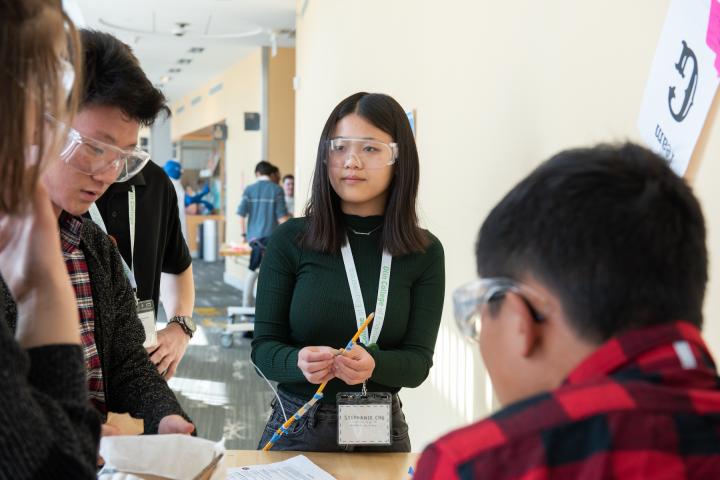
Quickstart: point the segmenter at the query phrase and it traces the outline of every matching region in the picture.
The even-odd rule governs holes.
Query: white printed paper
[[[307,480],[336,480],[335,478],[320,468],[303,455],[299,455],[290,459],[280,462],[269,464],[230,468],[227,471],[227,480],[296,480],[300,479]]]
[[[711,3],[718,0],[672,0],[658,44],[646,87],[638,121],[638,128],[643,139],[649,148],[665,158],[678,175],[683,175],[687,168],[718,86],[718,73],[714,65],[716,55],[708,45],[706,39],[708,29]]]

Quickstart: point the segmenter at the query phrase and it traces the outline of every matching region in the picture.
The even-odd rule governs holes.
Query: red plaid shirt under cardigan
[[[85,360],[87,380],[90,400],[97,409],[105,413],[105,400],[103,374],[94,336],[95,328],[95,316],[91,286],[86,260],[83,252],[80,248],[82,220],[62,211],[59,221],[62,248],[64,260],[75,292],[80,320],[80,331]]]
[[[711,356],[696,327],[684,321],[631,331],[604,344],[576,368],[559,389],[511,405],[485,420],[447,435],[428,447],[419,460],[415,480],[434,479],[515,479],[519,480],[558,479],[720,479],[720,380]]]

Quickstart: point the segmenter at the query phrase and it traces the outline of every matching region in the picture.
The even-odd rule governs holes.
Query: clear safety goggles
[[[101,175],[108,175],[112,177],[114,182],[125,182],[141,171],[151,158],[150,154],[138,148],[130,150],[124,150],[117,147],[86,136],[75,129],[65,125],[49,115],[45,117],[52,123],[56,124],[57,131],[64,130],[66,134],[66,140],[60,152],[60,158],[66,163],[82,173],[92,176]]]
[[[398,155],[398,145],[394,143],[387,144],[376,140],[352,138],[338,137],[328,141],[328,163],[330,167],[339,168],[344,168],[354,163],[365,169],[380,169],[395,163]]]
[[[535,321],[541,322],[543,318],[532,305],[528,299],[529,296],[534,298],[538,296],[532,289],[511,279],[499,277],[500,278],[485,278],[476,280],[456,289],[453,293],[454,316],[459,330],[467,337],[474,340],[479,338],[483,314],[487,312],[492,303],[501,300],[509,292],[515,293],[523,300]]]

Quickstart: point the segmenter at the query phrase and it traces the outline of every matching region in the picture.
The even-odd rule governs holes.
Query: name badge
[[[336,397],[338,410],[338,445],[392,445],[391,437],[392,417],[391,412],[392,394],[383,392],[371,392],[363,396],[360,392],[349,392],[345,393],[338,393]]]
[[[149,348],[157,346],[157,338],[155,321],[154,304],[153,300],[137,301],[137,314],[143,326],[145,333],[145,341],[142,347]]]

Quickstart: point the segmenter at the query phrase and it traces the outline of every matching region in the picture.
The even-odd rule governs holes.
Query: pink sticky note
[[[720,76],[720,0],[710,0],[711,5],[710,8],[709,20],[706,38],[706,43],[716,55],[716,57],[714,65],[719,76]]]

